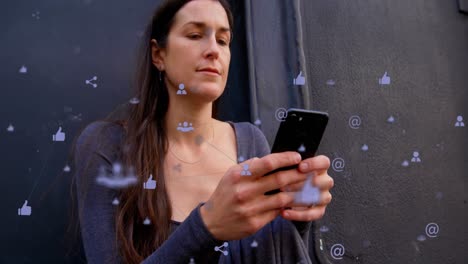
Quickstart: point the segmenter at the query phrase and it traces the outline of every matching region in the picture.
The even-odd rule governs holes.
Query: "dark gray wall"
[[[160,1],[84,1],[44,1],[36,3],[25,1],[17,1],[4,4],[0,15],[0,62],[1,97],[3,102],[0,106],[0,168],[4,180],[0,187],[2,202],[0,208],[2,215],[0,233],[0,263],[49,263],[80,262],[81,256],[79,239],[66,232],[70,222],[73,202],[70,197],[70,181],[72,173],[63,171],[64,167],[72,164],[68,160],[73,140],[82,128],[94,120],[103,118],[121,104],[133,97],[131,87],[137,50],[145,26]],[[249,117],[249,98],[246,65],[243,2],[237,2],[231,7],[236,14],[234,42],[231,49],[233,59],[231,64],[230,77],[220,105],[220,119],[246,122]],[[26,200],[32,208],[32,216],[18,216],[17,211]],[[61,125],[66,138],[64,142],[52,142],[52,135],[56,133]],[[97,76],[96,88],[85,82]],[[72,257],[66,257],[69,246],[76,252],[69,252]],[[23,65],[27,68],[27,73],[19,73]],[[14,128],[13,132],[6,131],[11,123]]]
[[[303,10],[309,10],[304,26],[305,38],[308,47],[305,52],[310,70],[312,108],[329,110],[331,121],[323,150],[332,159],[342,158],[347,162],[343,172],[330,170],[337,183],[334,202],[320,225],[329,227],[329,232],[320,234],[325,246],[323,257],[337,263],[330,252],[334,244],[343,244],[345,252],[343,263],[468,263],[468,257],[468,210],[467,204],[468,128],[455,127],[457,116],[462,115],[466,124],[468,117],[468,16],[457,12],[456,1],[422,1],[303,1]],[[359,129],[349,129],[348,120],[353,115],[360,116],[362,123]],[[391,78],[391,85],[380,86],[377,80],[387,71]],[[414,150],[420,153],[421,163],[411,163]],[[335,79],[336,85],[332,87],[324,85],[326,79]],[[366,143],[370,149],[365,152],[359,149]],[[406,160],[410,161],[408,168],[400,165]],[[393,123],[386,122],[390,116],[396,117]],[[440,228],[437,233],[431,234],[431,228]]]
[[[334,198],[323,220],[315,222],[312,253],[324,263],[464,263],[468,262],[467,193],[467,127],[455,127],[458,115],[463,116],[466,126],[468,119],[467,99],[468,67],[468,16],[458,12],[457,1],[425,0],[362,1],[324,0],[247,0],[233,1],[236,25],[229,82],[221,107],[221,119],[239,121],[261,121],[260,127],[272,144],[278,123],[274,115],[277,108],[299,107],[330,112],[330,123],[319,152],[330,157],[334,164],[328,173],[335,179]],[[105,115],[132,97],[130,86],[137,46],[143,29],[158,1],[76,1],[16,1],[4,4],[0,12],[1,105],[0,110],[0,168],[4,180],[0,188],[1,198],[0,263],[50,263],[79,262],[80,251],[72,258],[65,257],[66,245],[65,230],[69,222],[70,201],[69,188],[71,173],[64,172],[73,139],[84,125]],[[18,216],[17,211],[27,199],[32,209],[32,216]],[[52,136],[61,125],[66,135],[66,142],[52,142]],[[307,84],[297,87],[291,80],[304,71]],[[391,85],[379,85],[378,80],[386,71],[391,78]],[[349,121],[352,116],[360,116],[360,127],[350,128]],[[421,162],[411,162],[414,151],[419,151]],[[96,89],[86,83],[93,76],[97,76]],[[27,67],[27,74],[18,72],[23,65]],[[13,132],[6,131],[10,123],[15,127]],[[360,150],[364,144],[368,146],[368,151]],[[437,234],[430,227],[438,225]],[[392,115],[395,122],[386,121]],[[332,79],[335,85],[326,85]],[[407,159],[409,166],[401,165]],[[345,164],[341,171],[340,160]]]
[[[333,163],[328,173],[335,179],[334,198],[322,220],[315,223],[315,253],[322,263],[467,263],[468,217],[467,205],[468,133],[466,127],[455,127],[459,115],[467,122],[468,74],[468,16],[459,12],[457,1],[417,0],[367,1],[316,0],[312,1],[277,1],[259,0],[251,1],[251,30],[255,72],[253,105],[257,105],[252,117],[261,119],[262,129],[272,143],[278,123],[274,116],[276,108],[301,107],[325,111],[330,114],[330,121],[319,152],[328,156]],[[306,77],[306,84],[301,86],[294,85],[292,80],[301,70]],[[387,72],[391,79],[390,85],[380,85],[379,80]],[[411,162],[414,152],[418,152],[420,162]],[[368,150],[361,150],[365,144]],[[407,160],[408,166],[401,165]]]

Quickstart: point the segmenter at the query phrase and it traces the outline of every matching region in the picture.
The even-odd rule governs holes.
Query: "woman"
[[[213,118],[213,106],[224,90],[228,76],[233,19],[226,0],[168,0],[158,9],[146,31],[144,55],[139,69],[137,82],[139,102],[133,101],[129,117],[119,122],[94,122],[85,129],[77,140],[75,156],[76,180],[81,231],[88,263],[310,263],[307,240],[311,221],[321,218],[331,198],[329,191],[334,182],[327,173],[329,158],[321,156],[301,161],[298,152],[271,153],[267,141],[259,129],[248,123],[221,122]],[[294,202],[294,196],[311,172],[317,173],[313,184],[321,188],[321,203],[313,207],[302,207]],[[108,180],[102,174],[128,174],[129,168],[134,168],[134,177],[126,177],[126,181]],[[300,163],[300,168],[275,173],[266,177],[261,176],[275,169]],[[266,196],[265,192],[279,188],[284,192]],[[126,188],[120,188],[123,181]]]

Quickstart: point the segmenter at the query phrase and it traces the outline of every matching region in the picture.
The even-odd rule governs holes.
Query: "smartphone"
[[[301,154],[302,160],[315,156],[315,155],[328,123],[328,113],[324,112],[301,109],[292,108],[287,110],[287,115],[283,122],[281,123],[275,138],[271,153],[275,153],[289,151],[295,151]],[[278,171],[287,170],[297,168],[298,165],[291,166],[277,169],[266,174],[265,176],[269,175]],[[272,195],[281,191],[277,189],[266,192],[265,195]]]

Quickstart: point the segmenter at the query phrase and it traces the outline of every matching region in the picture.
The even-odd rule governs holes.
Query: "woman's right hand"
[[[254,158],[232,167],[225,173],[211,197],[200,209],[201,216],[210,233],[218,240],[238,240],[253,234],[278,216],[283,208],[294,201],[294,196],[287,192],[281,192],[271,195],[264,195],[265,192],[276,189],[305,180],[308,176],[297,172],[297,169],[277,172],[264,177],[264,175],[276,169],[298,164],[301,160],[301,156],[296,152],[284,152],[270,154],[262,158]],[[243,167],[244,164],[248,164],[248,171],[252,174],[248,176],[242,175]]]

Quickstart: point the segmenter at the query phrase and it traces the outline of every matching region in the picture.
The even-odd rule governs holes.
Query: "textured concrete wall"
[[[467,243],[468,238],[467,185],[468,144],[466,123],[468,119],[468,15],[459,12],[456,1],[417,0],[413,1],[329,1],[261,1],[248,1],[252,7],[251,27],[255,81],[256,108],[253,119],[260,118],[263,131],[272,143],[279,123],[275,118],[275,108],[301,107],[329,112],[330,120],[319,154],[325,154],[332,160],[330,172],[336,184],[332,192],[334,198],[324,218],[315,224],[315,255],[324,263],[464,263],[468,262]],[[301,71],[305,77],[305,85],[295,85],[293,81]]]

